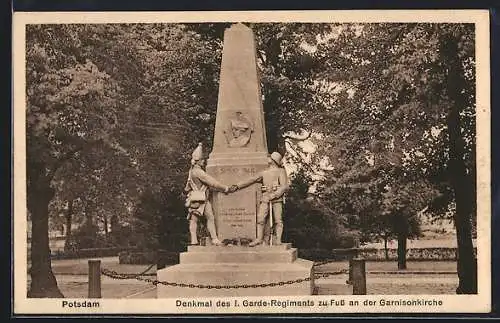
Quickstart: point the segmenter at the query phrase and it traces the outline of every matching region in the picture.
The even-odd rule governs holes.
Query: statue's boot
[[[249,242],[249,247],[257,246],[258,245],[262,244],[263,240],[264,230],[264,225],[260,224],[258,224],[257,227],[257,238],[250,243]]]
[[[210,236],[212,240],[212,244],[216,246],[218,246],[222,245],[222,243],[218,238],[215,227],[215,225],[214,221],[209,221],[211,220],[207,221],[207,228],[209,232]]]
[[[217,238],[213,239],[212,238],[212,243],[213,245],[218,246],[222,245],[222,242]]]
[[[273,245],[281,245],[282,243],[281,239],[282,239],[283,228],[283,224],[281,223],[277,223],[275,227],[276,237],[275,241],[273,241]]]
[[[249,243],[249,247],[253,247],[261,244],[264,242],[261,240],[256,239],[254,240],[253,241]]]

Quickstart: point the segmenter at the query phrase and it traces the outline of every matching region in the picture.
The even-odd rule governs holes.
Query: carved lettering
[[[256,201],[255,193],[252,194],[252,189],[248,188],[231,194],[225,195],[219,194],[218,196],[217,229],[223,239],[242,238],[248,238],[252,239],[255,237],[256,227]]]

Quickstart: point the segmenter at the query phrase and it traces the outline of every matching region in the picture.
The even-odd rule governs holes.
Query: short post
[[[353,258],[350,258],[349,261],[349,274],[348,279],[346,283],[348,284],[352,284],[353,280]]]
[[[360,242],[358,238],[355,238],[354,242],[354,246],[351,250],[353,251],[353,256],[352,254],[349,258],[349,275],[348,279],[346,283],[349,284],[353,284],[353,259],[357,259],[359,256],[359,252]]]
[[[89,260],[88,263],[89,268],[88,277],[88,297],[91,298],[101,298],[101,260]]]
[[[365,260],[357,257],[351,260],[352,266],[352,277],[353,291],[353,295],[366,295],[367,291],[366,286],[366,273]]]

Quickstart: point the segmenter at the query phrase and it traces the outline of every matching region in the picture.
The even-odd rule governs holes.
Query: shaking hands
[[[236,185],[230,185],[232,186],[228,186],[224,192],[225,194],[232,193],[238,190],[240,188]]]

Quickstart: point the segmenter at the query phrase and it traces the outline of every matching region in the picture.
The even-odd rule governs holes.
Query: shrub
[[[69,245],[64,249],[68,251],[95,248],[102,248],[110,246],[103,234],[100,233],[97,225],[93,224],[85,224],[74,231],[69,240],[70,241],[65,242]]]

